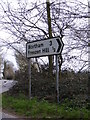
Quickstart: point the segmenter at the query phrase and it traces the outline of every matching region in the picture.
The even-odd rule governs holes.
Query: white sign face
[[[58,37],[54,38],[53,38],[45,40],[36,41],[30,42],[26,44],[26,54],[27,58],[39,57],[43,56],[47,56],[51,55],[60,54],[62,52],[63,46],[64,45],[60,38]]]

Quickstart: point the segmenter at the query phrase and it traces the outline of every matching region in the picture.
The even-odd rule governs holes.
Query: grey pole
[[[56,93],[57,101],[59,104],[59,78],[58,65],[58,55],[56,55]]]
[[[29,99],[31,99],[31,58],[30,58],[28,63],[29,69]]]

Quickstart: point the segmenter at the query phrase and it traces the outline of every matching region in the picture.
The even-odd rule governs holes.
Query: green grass
[[[21,95],[17,98],[15,98],[11,96],[9,96],[5,94],[3,94],[2,98],[2,102],[3,108],[9,110],[7,111],[12,111],[16,112],[17,115],[20,115],[28,117],[37,118],[37,117],[44,118],[51,117],[55,118],[53,117],[58,118],[56,117],[63,118],[86,118],[90,117],[88,116],[90,113],[90,111],[84,107],[82,108],[76,107],[72,108],[74,107],[70,107],[71,102],[70,102],[67,100],[63,103],[62,104],[50,103],[44,100],[40,101],[36,99],[38,98],[34,98],[30,100],[29,101],[26,97],[25,99],[25,96]]]

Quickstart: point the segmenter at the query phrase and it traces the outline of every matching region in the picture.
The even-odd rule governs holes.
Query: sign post
[[[38,57],[53,55],[56,55],[56,89],[57,101],[59,104],[59,79],[58,64],[58,56],[62,51],[64,45],[61,39],[59,38],[61,37],[55,37],[53,38],[47,39],[38,41],[28,42],[26,45],[26,55],[28,59],[29,57],[29,97],[31,100],[31,58]]]
[[[31,99],[31,59],[29,59],[28,64],[29,69],[28,67],[29,74],[29,99]]]
[[[56,55],[56,93],[57,101],[59,104],[59,78],[58,65],[58,55]]]

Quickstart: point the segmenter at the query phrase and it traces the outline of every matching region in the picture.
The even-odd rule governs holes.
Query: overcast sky
[[[4,48],[4,51],[5,59],[7,59],[13,62],[15,66],[16,68],[17,66],[14,55],[13,51],[8,49],[8,52],[6,48]],[[14,8],[17,7],[17,0],[2,0],[0,1],[5,1],[6,2],[7,1],[11,3],[12,3]],[[0,37],[5,38],[6,36],[6,40],[8,38],[7,35],[8,37],[7,33],[5,33],[1,31],[0,32]],[[46,0],[26,0],[30,2],[28,3],[33,2],[38,2],[43,1],[41,2],[46,2]],[[87,0],[77,0],[83,2],[85,4],[89,3],[88,2]],[[56,0],[49,0],[51,2],[56,1]],[[68,1],[72,1],[70,0],[65,0]],[[57,0],[57,1],[59,1],[61,0]],[[25,0],[21,0],[23,1]],[[47,60],[46,59],[46,61],[47,61]]]

